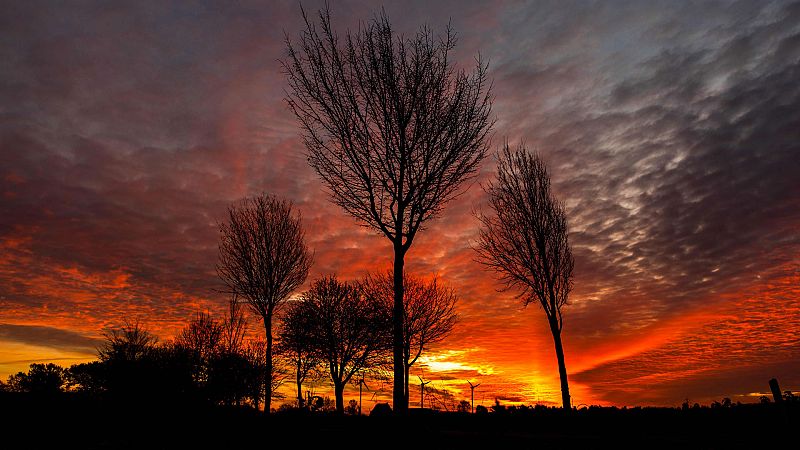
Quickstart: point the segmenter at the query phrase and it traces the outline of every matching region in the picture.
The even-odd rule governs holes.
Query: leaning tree
[[[406,402],[409,398],[409,375],[411,367],[415,364],[423,352],[446,338],[453,329],[458,320],[456,309],[457,297],[453,289],[449,288],[436,277],[427,282],[421,278],[405,273],[403,277],[404,291],[404,324],[403,361],[405,380],[405,392]],[[363,283],[366,292],[373,297],[391,314],[393,302],[393,278],[391,272],[381,272],[367,276]]]
[[[457,38],[449,25],[442,36],[436,36],[425,26],[412,37],[397,36],[384,13],[352,33],[348,31],[341,42],[332,28],[328,9],[319,12],[319,26],[311,22],[303,11],[306,28],[296,44],[287,38],[288,57],[283,63],[289,86],[287,102],[300,123],[309,162],[329,189],[333,201],[362,224],[381,233],[392,243],[394,256],[393,362],[394,374],[393,397],[396,412],[406,412],[408,407],[404,393],[403,342],[403,277],[404,259],[418,231],[465,189],[465,181],[472,179],[486,154],[488,137],[494,121],[490,118],[491,98],[487,78],[487,66],[479,57],[474,72],[457,69],[449,58]]]
[[[246,301],[252,310],[262,318],[266,334],[264,378],[267,393],[265,397],[265,412],[269,413],[271,404],[271,392],[276,380],[273,379],[273,342],[272,321],[278,308],[305,280],[312,262],[312,256],[305,243],[300,215],[294,213],[292,203],[272,196],[263,195],[246,199],[228,209],[228,220],[220,225],[221,236],[217,272],[231,293]]]
[[[560,377],[563,406],[565,410],[570,410],[570,397],[561,336],[563,325],[562,307],[566,304],[573,284],[572,280],[574,261],[568,240],[568,230],[564,206],[551,191],[549,175],[545,164],[537,154],[530,154],[523,145],[512,151],[507,143],[498,158],[497,180],[483,187],[489,196],[489,205],[495,214],[489,215],[480,214],[479,218],[483,225],[476,250],[482,263],[493,269],[499,274],[507,289],[514,288],[518,289],[525,305],[537,302],[544,310],[554,341]]]

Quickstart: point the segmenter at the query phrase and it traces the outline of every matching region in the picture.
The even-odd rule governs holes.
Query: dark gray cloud
[[[4,324],[0,324],[0,340],[20,342],[31,345],[49,347],[57,349],[89,354],[95,354],[97,349],[102,341],[98,339],[86,336],[72,331],[46,326]]]

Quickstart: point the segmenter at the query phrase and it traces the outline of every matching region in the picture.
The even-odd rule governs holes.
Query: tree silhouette
[[[108,386],[106,372],[106,367],[104,363],[99,361],[93,361],[91,362],[74,364],[67,369],[65,375],[67,381],[67,385],[70,390],[97,395],[106,391]]]
[[[201,385],[205,384],[208,378],[208,368],[211,360],[220,354],[224,329],[223,324],[212,318],[210,314],[206,313],[198,313],[194,319],[179,333],[175,340],[175,345],[187,351],[192,358],[195,367],[193,374],[196,382]]]
[[[403,277],[404,290],[404,303],[403,361],[405,384],[405,397],[409,399],[409,377],[410,369],[424,351],[431,345],[442,341],[450,334],[458,319],[456,308],[457,297],[453,290],[445,286],[435,277],[429,283],[406,272]],[[391,314],[393,306],[393,274],[389,272],[381,272],[367,277],[363,283],[367,292],[383,304],[386,311]]]
[[[328,372],[334,387],[337,413],[344,413],[343,390],[355,373],[377,366],[382,360],[382,354],[388,347],[388,342],[386,317],[378,302],[366,296],[359,286],[338,281],[335,276],[321,278],[314,282],[311,287],[301,298],[301,306],[309,321],[309,328],[312,332],[312,351],[320,356],[327,366]]]
[[[246,300],[251,309],[262,318],[266,334],[265,359],[265,386],[273,387],[273,344],[272,321],[278,308],[305,280],[312,262],[312,256],[305,244],[301,218],[293,212],[292,202],[265,195],[253,197],[229,208],[227,222],[220,225],[221,237],[217,270],[220,277],[226,284],[231,294],[236,295]],[[269,413],[272,395],[266,395],[265,400],[265,411]]]
[[[134,361],[143,358],[154,348],[158,341],[158,338],[147,330],[138,322],[126,323],[120,328],[110,329],[104,333],[105,341],[98,351],[99,360],[106,362],[113,361]]]
[[[155,400],[167,402],[171,399],[179,403],[197,395],[197,386],[195,382],[195,361],[190,351],[173,343],[158,344],[157,338],[137,322],[105,332],[106,340],[98,351],[101,366],[97,367],[88,366],[80,373],[83,377],[100,376],[100,381],[92,381],[88,384],[99,391],[106,391],[118,404],[134,403],[142,404]]]
[[[449,26],[441,37],[437,37],[425,26],[410,38],[396,35],[384,13],[353,33],[348,31],[342,43],[332,29],[329,10],[319,12],[320,28],[315,27],[303,11],[306,28],[296,45],[287,38],[288,57],[283,63],[289,86],[288,103],[301,125],[309,162],[328,187],[333,201],[362,224],[382,234],[392,242],[394,279],[393,342],[394,377],[393,396],[395,411],[406,412],[408,405],[404,390],[403,341],[403,276],[404,259],[418,231],[441,211],[446,204],[462,192],[465,181],[473,178],[487,151],[487,137],[494,122],[490,119],[491,101],[486,73],[487,67],[479,58],[474,73],[455,69],[448,56],[456,43],[456,36]]]
[[[314,335],[312,327],[315,326],[312,315],[313,311],[309,310],[307,302],[297,302],[289,306],[283,318],[279,334],[278,350],[289,362],[295,370],[295,380],[297,391],[297,404],[301,409],[304,405],[302,385],[308,376],[315,373],[322,362],[319,354],[314,347]]]
[[[51,395],[63,392],[66,384],[65,369],[53,363],[42,364],[38,363],[34,363],[30,365],[27,373],[22,372],[9,376],[5,389],[12,392],[24,392],[41,395]]]
[[[230,353],[234,353],[239,352],[242,347],[248,328],[248,323],[241,309],[241,304],[238,300],[238,296],[234,293],[229,301],[229,308],[226,316],[223,322],[223,331],[221,344],[225,352]]]
[[[479,256],[479,261],[498,272],[507,289],[517,287],[526,306],[536,301],[545,312],[554,341],[560,376],[563,406],[565,410],[570,410],[570,397],[561,334],[563,324],[562,307],[566,304],[571,290],[574,262],[568,240],[568,231],[564,207],[551,192],[549,175],[542,159],[536,154],[530,154],[522,144],[512,152],[507,143],[498,158],[497,180],[484,187],[489,196],[489,204],[495,215],[489,216],[480,214],[479,218],[483,225],[476,250]]]

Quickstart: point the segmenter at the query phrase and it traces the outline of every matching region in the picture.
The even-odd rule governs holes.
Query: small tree
[[[322,362],[319,354],[314,347],[313,313],[306,302],[298,302],[289,306],[283,318],[279,335],[278,352],[284,356],[295,370],[295,377],[298,407],[302,408],[304,404],[302,386],[307,377],[314,374]]]
[[[312,351],[319,355],[326,365],[334,387],[337,413],[344,413],[343,390],[355,373],[379,365],[382,354],[388,346],[386,317],[377,302],[367,297],[359,286],[338,281],[334,275],[316,280],[300,300],[309,318],[310,330],[312,330]]]
[[[241,297],[263,321],[266,337],[265,356],[265,386],[273,386],[273,343],[272,322],[278,308],[305,280],[312,262],[312,256],[305,244],[301,218],[293,212],[293,203],[270,196],[263,195],[245,200],[229,208],[228,221],[220,226],[221,236],[217,269],[219,275],[228,287],[230,293]],[[268,394],[265,399],[265,411],[269,413],[272,398]]]
[[[429,282],[406,273],[403,278],[404,290],[404,311],[403,360],[405,384],[405,397],[409,400],[409,378],[410,370],[424,351],[434,344],[442,341],[450,334],[458,319],[456,311],[457,296],[454,291],[443,284],[435,277]],[[393,276],[389,271],[368,276],[364,282],[364,286],[369,295],[380,301],[388,315],[391,316],[393,305]]]
[[[563,408],[570,410],[570,397],[561,334],[563,324],[562,307],[567,304],[568,297],[573,285],[572,281],[574,261],[568,240],[568,230],[564,207],[551,192],[549,175],[542,159],[537,154],[530,154],[522,144],[514,152],[506,145],[498,159],[497,180],[485,186],[494,215],[479,215],[483,225],[476,250],[481,262],[499,274],[507,289],[517,288],[525,304],[538,303],[544,311],[554,340],[561,384]]]
[[[175,340],[175,345],[179,348],[187,351],[193,362],[193,378],[199,385],[204,385],[208,378],[208,368],[211,360],[220,354],[224,329],[223,324],[213,319],[209,313],[199,313],[179,334]]]
[[[53,363],[42,364],[36,363],[30,364],[28,373],[19,372],[15,375],[9,376],[6,389],[13,392],[24,392],[45,395],[51,395],[63,392],[66,384],[65,369]]]
[[[225,352],[230,353],[235,353],[239,352],[243,345],[245,337],[247,333],[248,323],[241,309],[241,304],[238,300],[238,296],[233,294],[229,302],[229,308],[226,316],[223,322],[223,330],[221,344]]]
[[[120,328],[112,329],[104,333],[105,341],[98,351],[98,355],[100,360],[105,362],[136,361],[148,355],[156,345],[158,341],[157,337],[151,333],[138,322],[126,323]]]
[[[287,39],[288,58],[283,63],[289,86],[288,103],[301,125],[310,163],[327,186],[334,202],[364,225],[384,235],[393,245],[394,308],[393,313],[394,408],[396,412],[406,412],[408,405],[404,390],[403,341],[403,271],[405,257],[418,231],[464,189],[464,183],[474,176],[487,151],[487,137],[494,122],[490,119],[491,99],[487,82],[487,66],[478,58],[474,72],[457,71],[449,57],[457,38],[449,27],[438,38],[424,26],[411,38],[396,35],[386,15],[382,14],[353,34],[347,32],[342,43],[338,41],[327,9],[319,13],[320,27],[313,25],[303,12],[307,28],[296,45]]]

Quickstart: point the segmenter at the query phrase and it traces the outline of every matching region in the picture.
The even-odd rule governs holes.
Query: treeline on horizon
[[[264,339],[259,337],[248,339],[246,321],[235,301],[231,301],[229,312],[223,320],[218,320],[206,313],[200,313],[173,339],[161,342],[139,323],[129,324],[106,333],[104,341],[98,350],[98,360],[65,367],[52,363],[32,363],[27,372],[19,372],[0,382],[0,398],[18,394],[47,403],[65,395],[120,406],[174,405],[178,406],[235,407],[258,411],[268,393],[275,399],[286,399],[277,389],[292,377],[300,390],[303,382],[322,380],[330,375],[321,360],[307,361],[297,358],[297,347],[293,348],[291,333],[297,333],[288,320],[282,324],[280,336],[286,337],[286,343],[278,346],[278,363],[273,368],[278,375],[268,391],[264,383]],[[775,403],[781,403],[788,407],[800,407],[800,397],[787,390],[774,399],[762,394],[755,403],[732,402],[729,397],[703,405],[686,401],[679,407],[644,407],[644,409],[671,409],[687,411],[726,409],[759,406],[763,408]],[[325,413],[337,412],[336,403],[328,397],[314,396],[312,390],[280,406],[272,412],[285,413],[303,411]],[[430,411],[469,413],[472,408],[468,400],[457,401],[447,390],[426,389]],[[509,414],[544,413],[561,410],[543,405],[504,405],[497,400],[490,408],[480,405],[473,410],[477,414]],[[361,367],[378,383],[386,383],[387,346],[385,342],[372,365]],[[602,410],[638,411],[642,408],[585,406],[572,408],[576,412],[590,412]],[[354,398],[338,412],[351,415],[361,415],[360,405]],[[376,413],[389,413],[388,404],[379,404]],[[326,278],[321,282],[336,283],[334,278]],[[291,317],[297,309],[292,308],[286,317]]]
[[[68,394],[107,400],[119,404],[165,402],[244,407],[260,410],[268,399],[287,400],[278,388],[287,383],[295,384],[296,398],[280,406],[277,410],[336,411],[340,413],[360,414],[360,405],[354,400],[344,405],[344,386],[369,381],[373,386],[386,383],[390,362],[391,310],[390,299],[391,285],[388,273],[375,273],[357,282],[344,282],[331,275],[318,279],[282,312],[273,356],[267,360],[265,339],[252,333],[238,296],[232,295],[225,316],[220,320],[207,313],[199,313],[174,338],[162,342],[141,323],[132,323],[106,332],[96,361],[77,364],[65,368],[53,363],[32,363],[28,371],[9,376],[5,383],[0,380],[0,392],[29,394],[40,398]],[[407,314],[407,366],[409,370],[428,346],[445,338],[457,321],[455,292],[435,278],[428,281],[407,275],[405,279]],[[469,403],[462,401],[459,405],[447,391],[432,389],[428,390],[430,404],[435,408],[469,411]],[[303,392],[303,384],[326,380],[333,386],[335,398],[315,395],[313,388]],[[271,361],[272,381],[267,385],[267,361]]]

